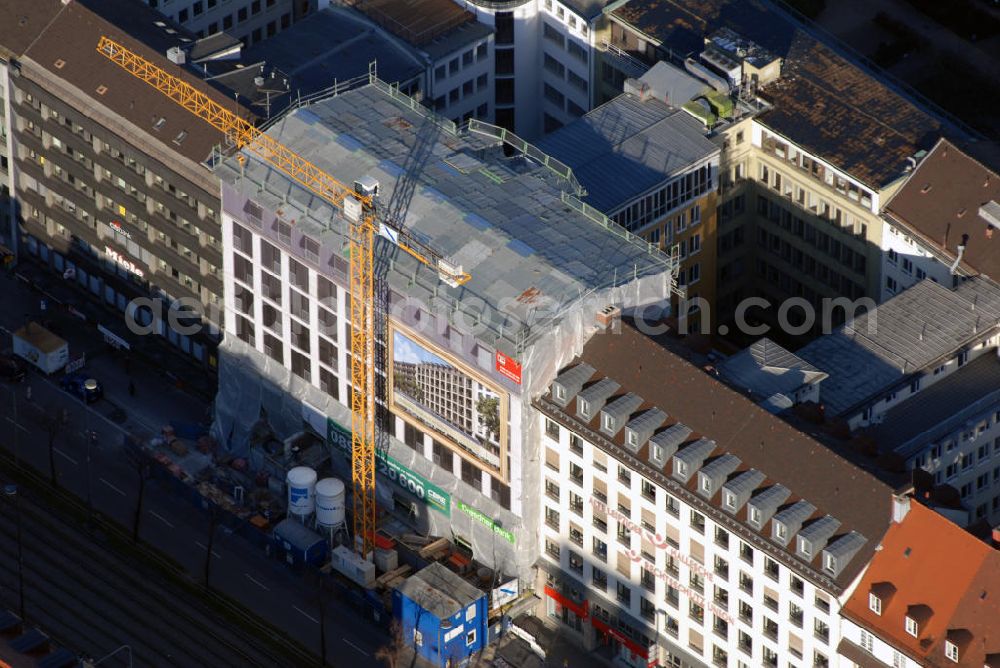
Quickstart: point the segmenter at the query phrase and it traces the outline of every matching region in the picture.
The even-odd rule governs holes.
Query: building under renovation
[[[531,401],[613,314],[643,307],[654,320],[664,315],[677,262],[579,202],[579,185],[568,168],[496,127],[475,121],[461,130],[374,77],[369,84],[296,110],[270,126],[266,133],[346,184],[377,181],[379,217],[394,221],[473,277],[464,286],[451,287],[383,235],[376,240],[377,300],[385,317],[376,345],[377,421],[381,435],[376,496],[383,511],[391,511],[422,533],[445,536],[470,550],[478,561],[529,580],[538,553],[540,425]],[[245,161],[227,160],[218,170],[222,182],[227,336],[223,344],[217,412],[218,437],[233,451],[245,449],[249,427],[265,415],[275,432],[289,434],[308,426],[328,439],[336,463],[346,471],[350,446],[350,356],[348,224],[341,211],[249,155]]]

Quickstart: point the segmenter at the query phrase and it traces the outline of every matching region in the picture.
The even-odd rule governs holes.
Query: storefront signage
[[[520,363],[498,351],[495,354],[495,368],[500,374],[520,385],[522,381],[522,367]]]
[[[140,278],[144,278],[144,272],[134,263],[125,256],[106,245],[105,248],[105,254],[109,260]]]
[[[130,240],[132,238],[130,233],[120,222],[116,220],[112,220],[109,224],[112,230],[123,235]]]
[[[591,497],[590,502],[594,509],[616,520],[619,524],[624,525],[633,533],[650,542],[658,549],[664,550],[672,557],[700,574],[708,581],[713,581],[715,575],[702,564],[691,557],[681,552],[669,544],[665,537],[651,531],[634,522],[620,511],[609,506],[595,497]]]
[[[499,535],[513,545],[515,542],[515,536],[512,532],[503,528],[492,519],[480,511],[456,499],[455,503],[457,508],[461,510],[483,525],[493,530],[495,534]]]
[[[446,516],[450,517],[451,498],[449,494],[419,474],[412,471],[393,458],[383,453],[377,453],[376,471],[386,478],[395,483],[418,498],[430,507]],[[352,445],[352,434],[331,419],[327,417],[327,438],[328,442],[340,448],[349,459],[351,455]]]

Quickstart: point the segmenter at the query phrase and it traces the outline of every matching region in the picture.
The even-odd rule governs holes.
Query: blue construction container
[[[400,625],[404,641],[415,649],[418,654],[439,668],[460,668],[468,664],[471,657],[482,650],[488,642],[488,609],[486,593],[467,582],[437,561],[410,577],[393,592],[393,615]]]
[[[329,547],[326,539],[308,528],[296,519],[288,518],[277,524],[272,531],[272,548],[290,564],[296,566],[304,564],[319,566],[323,563],[327,556]]]

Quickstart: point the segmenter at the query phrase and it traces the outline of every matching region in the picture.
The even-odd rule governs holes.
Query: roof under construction
[[[542,164],[546,157],[535,150],[535,160],[518,153],[505,158],[502,143],[489,133],[500,129],[481,123],[478,131],[457,132],[451,122],[437,117],[377,79],[370,84],[298,109],[271,126],[266,133],[346,184],[370,175],[380,183],[380,215],[398,221],[415,236],[472,275],[472,281],[459,288],[446,288],[435,273],[389,243],[380,243],[377,255],[390,261],[389,284],[394,293],[446,308],[449,314],[461,311],[486,330],[520,348],[560,320],[564,309],[595,291],[636,285],[635,278],[660,294],[649,302],[661,298],[671,260],[652,246],[612,224],[597,213],[584,214],[585,206],[570,194],[574,184]],[[236,159],[228,159],[220,169],[221,178],[321,243],[320,265],[327,264],[332,275],[345,265],[346,221],[330,204],[291,182],[285,175],[251,157],[242,179]]]

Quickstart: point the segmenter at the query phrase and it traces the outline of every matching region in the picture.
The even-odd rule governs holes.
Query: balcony
[[[650,69],[649,65],[636,58],[620,48],[607,42],[602,42],[601,46],[604,52],[603,57],[604,61],[619,71],[625,74],[627,78],[639,78]]]

